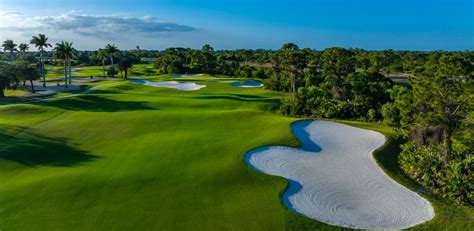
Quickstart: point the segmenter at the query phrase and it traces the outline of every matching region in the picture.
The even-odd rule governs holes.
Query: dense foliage
[[[14,84],[18,82],[18,78],[16,78],[16,75],[15,70],[13,66],[9,64],[0,62],[0,97],[4,97],[4,90],[13,88]]]
[[[404,145],[400,158],[401,167],[406,173],[429,189],[443,197],[449,198],[461,203],[474,204],[473,196],[474,182],[473,115],[474,102],[473,65],[471,60],[458,54],[450,55],[432,54],[426,64],[416,69],[415,76],[411,79],[409,88],[403,87],[398,87],[391,90],[392,102],[382,106],[386,122],[398,129],[399,133],[403,136],[409,138],[410,142]]]
[[[402,150],[399,160],[401,168],[412,178],[429,190],[445,198],[461,203],[470,204],[474,204],[474,155],[472,150],[456,151],[452,152],[451,159],[447,164],[443,162],[439,154],[443,152],[443,148],[439,145],[428,145],[418,146],[412,142],[402,145]]]

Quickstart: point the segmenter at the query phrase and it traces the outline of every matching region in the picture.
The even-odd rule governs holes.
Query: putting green
[[[32,104],[0,107],[0,230],[220,230],[225,229],[246,230],[318,229],[338,229],[290,212],[281,204],[279,192],[283,192],[286,186],[284,179],[255,172],[244,164],[243,157],[247,151],[263,145],[298,145],[298,141],[293,137],[289,126],[295,119],[283,117],[272,112],[282,94],[259,89],[237,88],[207,77],[188,80],[208,87],[191,92],[133,84],[125,82],[103,87],[89,94]]]

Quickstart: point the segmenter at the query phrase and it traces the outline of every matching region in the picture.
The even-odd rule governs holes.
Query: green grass
[[[88,77],[92,76],[97,77],[102,77],[103,75],[102,67],[100,66],[86,66],[82,67],[72,67],[73,73],[72,72],[73,77]],[[62,66],[54,66],[48,65],[45,67],[46,71],[46,78],[49,79],[54,79],[63,78],[64,76],[64,67]]]
[[[29,94],[30,92],[24,89],[20,88],[16,89],[9,89],[4,91],[5,97],[19,97]]]
[[[153,65],[154,64],[134,64],[129,74],[131,76],[150,76],[157,75],[157,72]]]
[[[289,125],[297,119],[275,115],[274,110],[282,94],[259,89],[236,88],[207,76],[192,78],[185,78],[208,86],[198,91],[188,92],[139,85],[122,82],[99,89],[91,94],[34,104],[0,107],[0,217],[0,230],[285,230],[317,229],[322,230],[342,230],[339,228],[323,224],[288,211],[281,203],[280,196],[287,184],[283,178],[258,173],[246,166],[243,160],[244,154],[251,149],[264,145],[279,144],[296,146],[299,142],[292,135]],[[438,215],[433,221],[422,227],[443,229],[450,226],[452,217],[462,215],[458,208],[434,199]],[[382,165],[394,173],[395,179],[403,181],[407,178],[399,175],[396,169],[392,169],[395,147],[390,143],[376,155]],[[466,209],[458,227],[472,225],[467,220],[473,209]],[[390,131],[383,126],[358,123],[358,125]],[[155,79],[166,79],[170,76],[150,76]]]

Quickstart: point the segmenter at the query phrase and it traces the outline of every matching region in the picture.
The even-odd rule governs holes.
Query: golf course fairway
[[[194,92],[135,84],[125,81],[103,87],[77,96],[27,104],[0,107],[0,205],[0,230],[296,230],[300,229],[338,230],[342,228],[325,224],[290,211],[281,203],[281,195],[287,186],[287,179],[257,172],[244,163],[244,154],[258,147],[271,145],[300,146],[299,140],[291,133],[290,125],[298,119],[281,116],[274,112],[282,94],[258,88],[239,88],[217,80],[196,78],[188,81],[207,86]],[[451,219],[449,224],[443,220],[445,216],[456,212],[444,212],[443,204],[439,201],[434,204],[437,217],[421,226],[425,228],[448,227],[443,225],[463,224],[461,220]],[[361,124],[368,127],[372,124]]]

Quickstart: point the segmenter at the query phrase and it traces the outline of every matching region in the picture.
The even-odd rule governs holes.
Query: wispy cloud
[[[8,39],[13,39],[17,44],[22,43],[28,43],[33,35],[40,33],[46,34],[49,38],[49,42],[53,44],[60,42],[61,40],[74,42],[77,49],[86,50],[93,50],[104,46],[109,43],[113,43],[122,49],[129,49],[138,45],[145,49],[161,49],[169,47],[191,47],[198,48],[205,44],[211,44],[216,47],[235,48],[240,44],[236,41],[242,42],[247,37],[242,37],[241,34],[229,34],[207,28],[198,27],[162,20],[154,16],[134,16],[118,14],[105,15],[87,14],[72,11],[68,13],[44,16],[36,16],[21,12],[13,13],[0,12],[0,41]]]
[[[176,32],[187,32],[196,30],[196,28],[190,26],[159,20],[155,17],[150,16],[140,17],[134,17],[115,15],[98,15],[80,14],[75,12],[71,12],[55,16],[45,16],[27,17],[22,15],[21,12],[6,12],[1,15],[4,17],[15,15],[15,19],[11,17],[5,21],[10,22],[5,25],[0,26],[0,30],[17,31],[45,30],[52,31],[64,31],[76,33],[82,35],[97,37],[109,37],[118,34],[124,35],[132,33],[153,33]]]
[[[7,11],[5,12],[1,12],[0,15],[5,16],[20,16],[24,14],[18,11]]]

